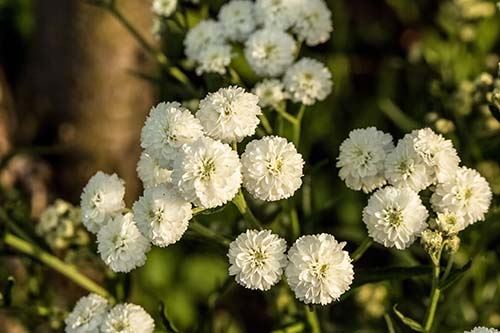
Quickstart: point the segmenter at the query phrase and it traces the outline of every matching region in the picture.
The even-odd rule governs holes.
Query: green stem
[[[233,200],[233,204],[237,207],[240,212],[251,228],[255,228],[259,230],[262,230],[263,228],[261,224],[258,219],[254,216],[249,207],[244,196],[242,191],[240,190],[236,195]]]
[[[270,333],[300,333],[304,332],[305,327],[304,323],[300,322],[296,322],[298,323],[293,323],[291,324],[276,330],[274,330]]]
[[[261,123],[267,134],[269,134],[269,135],[273,133],[273,130],[267,117],[264,112],[259,116]]]
[[[454,261],[454,257],[455,257],[454,253],[451,253],[448,259],[447,265],[445,269],[445,271],[441,279],[442,280],[444,281],[449,275],[453,266]]]
[[[301,132],[301,125],[302,119],[306,109],[306,106],[303,104],[301,104],[299,111],[297,115],[293,124],[293,141],[296,147],[298,148],[300,142]]]
[[[300,235],[300,224],[297,211],[295,207],[293,205],[290,210],[291,227],[292,231],[292,235],[294,240],[298,238]]]
[[[396,333],[394,326],[394,325],[390,316],[386,313],[385,315],[384,313],[384,319],[386,323],[388,331],[388,333]]]
[[[321,330],[319,321],[315,307],[311,306],[312,307],[306,306],[305,307],[305,311],[306,319],[310,329],[309,332],[314,333],[321,333]]]
[[[353,262],[355,262],[360,259],[363,255],[369,248],[373,243],[373,241],[368,235],[363,241],[357,248],[353,253],[351,256]]]
[[[65,263],[58,258],[46,252],[37,246],[29,243],[18,237],[9,233],[5,233],[4,240],[5,244],[15,249],[20,252],[30,256],[40,261],[44,264],[65,276],[83,288],[91,292],[98,294],[111,300],[114,298],[108,293],[108,291],[78,271],[75,266]]]
[[[213,241],[225,247],[228,247],[230,243],[230,240],[218,234],[213,230],[205,226],[197,221],[193,220],[189,225],[189,229],[193,231],[195,233],[203,237]]]
[[[438,287],[440,271],[440,255],[439,253],[437,260],[433,260],[433,275],[431,292],[429,305],[426,312],[426,316],[424,322],[424,333],[430,333],[433,325],[439,299],[441,291]]]
[[[283,103],[276,108],[276,110],[280,116],[284,119],[285,119],[292,124],[294,124],[297,122],[296,118],[287,112],[285,108],[287,106]]]

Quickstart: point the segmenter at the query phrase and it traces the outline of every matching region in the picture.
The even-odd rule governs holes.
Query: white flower
[[[267,201],[274,201],[284,199],[292,196],[297,189],[299,189],[302,183],[303,168],[304,162],[301,155],[297,151],[294,145],[283,138],[275,136],[268,136],[258,140],[254,140],[247,144],[245,151],[241,156],[243,180],[243,184],[250,194],[256,198]]]
[[[125,192],[124,182],[115,174],[109,175],[100,171],[93,175],[84,188],[81,197],[82,221],[86,228],[93,233],[97,233],[102,226],[108,219],[121,212],[125,205],[123,200]]]
[[[146,260],[146,254],[150,248],[150,243],[140,232],[135,224],[131,212],[124,215],[118,215],[103,226],[97,235],[98,250],[103,261],[115,272],[128,272],[135,268],[143,265]]]
[[[287,262],[286,253],[286,241],[274,234],[269,230],[264,230],[260,231],[254,230],[249,230],[239,235],[230,245],[228,255],[230,264],[229,271],[229,275],[235,275],[236,281],[241,285],[249,289],[268,290],[280,280]]]
[[[244,137],[253,135],[260,121],[258,117],[261,113],[261,109],[258,105],[258,97],[253,94],[247,92],[242,88],[234,86],[220,89],[216,92],[208,94],[200,103],[196,116],[205,130],[208,136],[226,143],[237,142],[242,141]]]
[[[225,37],[224,30],[221,24],[213,20],[210,19],[201,21],[194,27],[188,31],[184,40],[185,53],[189,60],[198,60],[200,52],[211,45],[218,44],[225,44]]]
[[[423,128],[425,129],[415,130],[410,134],[414,139],[414,147],[418,154],[422,157],[424,161],[432,170],[435,179],[439,182],[445,182],[450,178],[454,176],[458,167],[460,160],[454,147],[451,140],[447,140],[441,135],[434,132],[429,128]]]
[[[286,89],[293,101],[307,105],[311,105],[326,98],[331,93],[332,87],[332,77],[330,72],[324,64],[314,59],[308,58],[303,58],[287,69],[283,80]]]
[[[500,333],[500,331],[497,330],[492,328],[480,327],[476,327],[470,331],[466,331],[463,333]]]
[[[133,206],[133,212],[137,226],[142,233],[155,245],[162,247],[178,242],[187,229],[189,221],[192,217],[191,204],[180,197],[176,191],[168,185],[159,185],[159,186],[146,189],[143,194]]]
[[[224,31],[228,39],[235,41],[245,41],[251,33],[255,30],[256,24],[254,4],[252,1],[244,0],[233,0],[228,3],[223,5],[220,10],[217,18],[224,28]]]
[[[414,149],[413,136],[407,135],[399,141],[395,149],[387,155],[387,158],[385,162],[385,176],[389,183],[397,187],[408,187],[417,192],[426,188],[433,183],[432,171],[424,161],[420,154]]]
[[[439,230],[448,235],[455,234],[465,229],[466,225],[461,211],[457,212],[452,212],[446,209],[442,212],[437,213],[437,217],[435,221],[437,226]]]
[[[409,247],[420,234],[427,226],[426,220],[428,216],[428,213],[417,193],[408,188],[397,188],[388,186],[375,192],[368,201],[368,205],[363,209],[363,221],[367,226],[369,235],[377,242],[387,247],[395,247],[400,250]]]
[[[285,272],[288,283],[294,292],[297,298],[307,304],[320,304],[325,305],[337,299],[345,292],[349,289],[353,280],[354,272],[348,252],[343,250],[345,242],[340,243],[331,235],[323,233],[324,234],[302,236],[293,244],[288,253],[288,258],[289,262]]]
[[[79,299],[72,311],[66,318],[65,321],[66,326],[64,331],[67,333],[80,333],[99,332],[99,329],[107,313],[109,306],[107,300],[100,296],[93,293]]]
[[[283,74],[288,67],[292,64],[295,58],[297,49],[296,43],[291,35],[283,31],[270,28],[259,30],[253,33],[245,43],[245,47],[244,52],[246,60],[257,75],[275,77]]]
[[[169,183],[171,179],[171,175],[172,171],[166,168],[162,168],[157,160],[145,152],[142,152],[139,161],[137,165],[137,173],[145,188],[151,187],[156,185],[161,184]]]
[[[306,44],[310,46],[314,46],[325,42],[330,38],[330,34],[333,29],[331,16],[331,12],[323,0],[301,0],[297,12],[298,16],[294,23],[293,30],[298,36],[300,40],[305,40]]]
[[[349,133],[349,138],[343,141],[340,147],[340,152],[336,166],[340,168],[339,173],[340,178],[344,181],[348,187],[354,190],[363,190],[366,194],[379,187],[383,186],[386,182],[384,175],[384,163],[387,155],[393,148],[392,138],[391,135],[378,130],[374,127],[370,127],[363,129],[355,129]]]
[[[198,120],[192,115],[190,111],[183,107],[178,102],[170,102],[168,103],[161,103],[152,109],[146,121],[141,133],[141,146],[149,155],[158,160],[161,167],[166,168],[171,168],[176,155],[181,145],[193,142],[203,135],[203,129]]]
[[[202,208],[213,208],[224,204],[232,199],[238,191],[241,185],[241,164],[236,151],[232,150],[230,146],[207,137],[203,137],[193,144],[184,145],[178,159],[174,165],[173,177],[173,182],[178,188],[183,197],[187,200]]]
[[[174,12],[177,6],[177,0],[153,0],[152,9],[153,13],[154,13],[159,16],[168,17]]]
[[[259,23],[264,26],[270,28],[277,30],[286,30],[291,27],[295,20],[297,7],[295,5],[294,7],[295,1],[290,0],[256,0],[255,5],[256,17]]]
[[[256,84],[252,92],[259,97],[259,105],[262,107],[270,107],[277,108],[280,102],[281,102],[287,98],[287,94],[284,90],[284,84],[280,80],[274,79],[264,79],[264,80]]]
[[[489,208],[492,197],[492,193],[488,183],[477,171],[466,167],[462,167],[456,170],[455,175],[443,183],[438,183],[434,192],[431,198],[432,207],[437,212],[443,212],[447,210],[451,212],[463,215],[465,224],[467,226],[476,222],[484,219],[485,215]]]
[[[211,44],[204,49],[200,51],[197,61],[198,65],[196,69],[196,74],[201,75],[204,73],[217,73],[222,75],[226,73],[226,67],[230,64],[232,55],[231,46],[226,44]]]
[[[110,310],[101,327],[101,333],[153,333],[155,327],[153,318],[141,307],[137,305],[128,303],[118,304]]]

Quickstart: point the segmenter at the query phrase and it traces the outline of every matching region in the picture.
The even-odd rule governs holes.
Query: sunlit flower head
[[[107,300],[100,296],[92,293],[87,296],[80,298],[71,312],[66,318],[65,321],[66,326],[64,331],[67,333],[78,333],[99,332],[99,329],[107,313],[109,306]]]
[[[296,12],[297,17],[294,21],[293,31],[297,34],[300,40],[304,40],[307,45],[314,46],[325,42],[328,40],[333,29],[331,16],[331,12],[323,0],[301,0],[298,5],[298,9]]]
[[[257,24],[255,16],[255,10],[253,1],[243,0],[231,0],[231,1],[223,5],[220,10],[218,16],[219,21],[224,28],[224,31],[228,39],[234,41],[245,41],[251,33],[255,30]]]
[[[284,101],[288,96],[284,89],[284,84],[280,80],[274,79],[264,79],[264,80],[256,84],[252,92],[259,97],[259,105],[262,107],[270,107],[277,108],[280,102]]]
[[[137,305],[128,303],[118,304],[110,310],[101,327],[101,333],[153,333],[155,327],[153,318],[141,307]]]
[[[171,176],[172,171],[166,168],[162,168],[157,160],[145,152],[142,152],[136,169],[140,180],[141,180],[145,188],[150,187],[161,184],[165,184],[170,182]]]
[[[332,77],[328,68],[322,63],[314,59],[308,58],[302,58],[287,69],[283,80],[286,90],[293,101],[307,105],[311,105],[326,98],[332,92]]]

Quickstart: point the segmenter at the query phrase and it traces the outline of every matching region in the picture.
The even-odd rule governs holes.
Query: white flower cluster
[[[303,58],[295,62],[299,49],[299,42],[304,42],[309,46],[314,46],[325,42],[329,39],[332,29],[331,13],[324,0],[258,0],[254,2],[247,0],[232,0],[220,8],[217,21],[208,18],[200,22],[187,33],[184,43],[186,57],[197,65],[196,71],[198,75],[205,73],[225,74],[234,53],[230,43],[241,43],[246,61],[257,76],[265,78],[275,78],[270,82],[266,79],[262,83],[263,87],[254,90],[263,102],[263,106],[275,106],[281,101],[289,97],[295,102],[311,105],[326,98],[332,90],[332,79],[330,71],[322,62],[308,58]],[[283,84],[276,78],[282,77]],[[288,93],[283,93],[284,88]]]
[[[466,331],[463,333],[499,333],[500,331],[496,329],[492,328],[480,327],[476,327],[470,331]]]
[[[288,283],[294,292],[297,298],[307,304],[320,304],[325,305],[337,299],[350,288],[354,274],[353,267],[348,253],[343,250],[345,242],[339,243],[332,235],[324,234],[302,236],[295,242],[286,255],[286,241],[268,230],[247,230],[236,238],[230,245],[228,256],[230,264],[229,274],[235,276],[238,283],[243,286],[250,289],[267,290],[280,281],[284,271]]]
[[[65,322],[65,333],[87,333],[91,332],[114,333],[153,333],[155,325],[152,317],[141,307],[137,305],[127,303],[111,306],[106,299],[96,294],[90,294],[87,296],[83,297],[78,301],[70,314],[66,317]]]
[[[99,172],[90,179],[83,192],[81,202],[84,225],[92,232],[97,234],[98,250],[103,260],[113,271],[127,272],[144,264],[151,244],[164,247],[179,241],[188,228],[192,215],[192,205],[206,210],[223,205],[232,200],[243,185],[254,198],[266,201],[275,201],[291,197],[301,187],[304,161],[294,145],[282,137],[270,136],[250,142],[241,156],[228,143],[235,144],[254,134],[260,121],[258,117],[261,113],[258,97],[239,87],[230,86],[209,94],[201,101],[195,115],[176,102],[162,103],[153,108],[145,122],[141,135],[141,146],[144,150],[138,163],[137,172],[144,185],[144,193],[134,204],[131,212],[124,214],[124,182],[115,175],[109,175]]]
[[[419,195],[420,191],[428,189],[433,192],[430,201],[430,207],[434,212],[432,216],[438,229],[446,235],[453,235],[479,220],[483,220],[491,202],[492,194],[489,186],[485,179],[475,170],[459,166],[460,159],[451,141],[427,128],[416,130],[406,135],[394,146],[390,135],[371,127],[351,131],[348,138],[341,145],[337,165],[340,169],[339,175],[349,188],[367,193],[377,190],[369,199],[368,204],[363,212],[363,220],[367,227],[369,235],[377,242],[387,247],[406,248],[429,226],[427,221],[429,214]]]

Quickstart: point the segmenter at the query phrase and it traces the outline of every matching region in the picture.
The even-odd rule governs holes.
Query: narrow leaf
[[[471,268],[472,263],[470,260],[469,262],[459,269],[453,270],[447,278],[443,281],[441,281],[438,288],[442,291],[450,287],[451,286],[460,279],[461,279],[466,272]]]
[[[357,287],[365,284],[370,283],[388,280],[400,280],[412,278],[420,276],[429,275],[432,273],[432,268],[429,266],[413,266],[409,267],[393,267],[383,268],[367,269],[359,270],[355,272],[355,280],[352,287]]]
[[[413,330],[419,332],[423,332],[423,328],[422,328],[421,324],[416,321],[415,320],[405,316],[401,312],[397,310],[397,304],[395,304],[393,308],[394,313],[395,313],[400,320],[407,326]]]
[[[159,309],[160,317],[161,321],[167,332],[168,333],[180,333],[180,332],[171,322],[168,318],[165,312],[165,306],[163,301],[160,301],[159,305]]]

